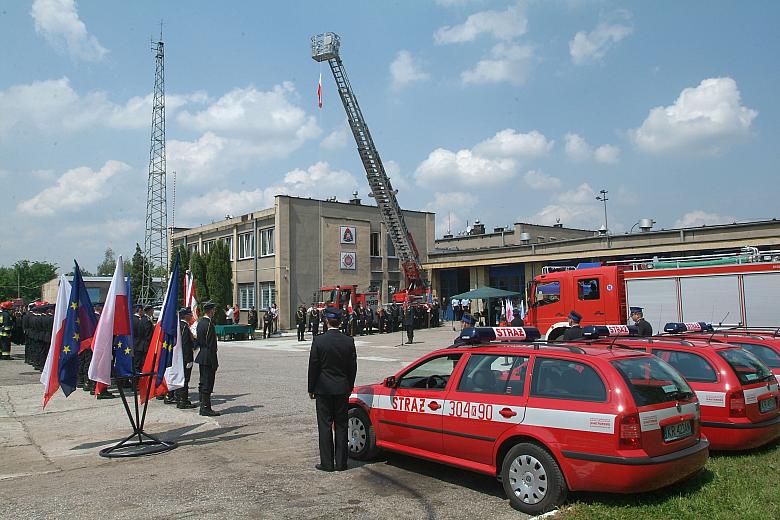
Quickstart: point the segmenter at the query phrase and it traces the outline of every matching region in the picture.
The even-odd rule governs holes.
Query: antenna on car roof
[[[720,328],[723,324],[730,313],[730,311],[729,310],[726,314],[718,324],[718,328]],[[713,326],[713,331],[709,338],[708,337],[707,343],[710,344],[717,331]]]

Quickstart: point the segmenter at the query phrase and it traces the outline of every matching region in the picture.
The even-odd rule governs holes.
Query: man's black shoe
[[[118,397],[110,392],[106,391],[99,394],[98,393],[97,399],[112,399]]]
[[[334,471],[333,468],[329,468],[324,466],[321,464],[316,464],[315,467],[318,470],[326,472],[332,472]]]
[[[348,470],[348,467],[346,466],[342,467],[337,467],[336,466],[335,471],[344,471]]]

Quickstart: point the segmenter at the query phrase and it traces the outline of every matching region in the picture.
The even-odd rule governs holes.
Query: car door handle
[[[436,401],[431,401],[428,403],[428,407],[432,410],[437,410],[441,407],[440,406]]]
[[[594,312],[594,315],[604,315],[605,313],[601,311],[598,311]]]
[[[517,415],[518,414],[514,411],[508,408],[504,408],[499,411],[499,412],[502,416],[508,419]]]

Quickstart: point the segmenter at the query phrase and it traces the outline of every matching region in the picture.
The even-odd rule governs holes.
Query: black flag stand
[[[173,441],[163,441],[144,431],[145,418],[150,398],[145,401],[140,409],[139,404],[138,383],[140,378],[148,376],[146,395],[150,394],[152,382],[151,378],[157,376],[155,372],[135,374],[131,376],[113,378],[116,382],[127,416],[133,429],[133,433],[115,445],[101,450],[99,454],[103,457],[112,458],[136,457],[166,452],[176,448],[178,444]],[[124,388],[125,383],[129,381],[133,389],[133,396],[134,410],[131,410]],[[156,365],[153,360],[152,366]]]

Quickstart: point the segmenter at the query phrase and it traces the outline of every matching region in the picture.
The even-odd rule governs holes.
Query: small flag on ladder
[[[318,106],[321,109],[323,105],[322,98],[322,75],[320,72],[317,90]]]

